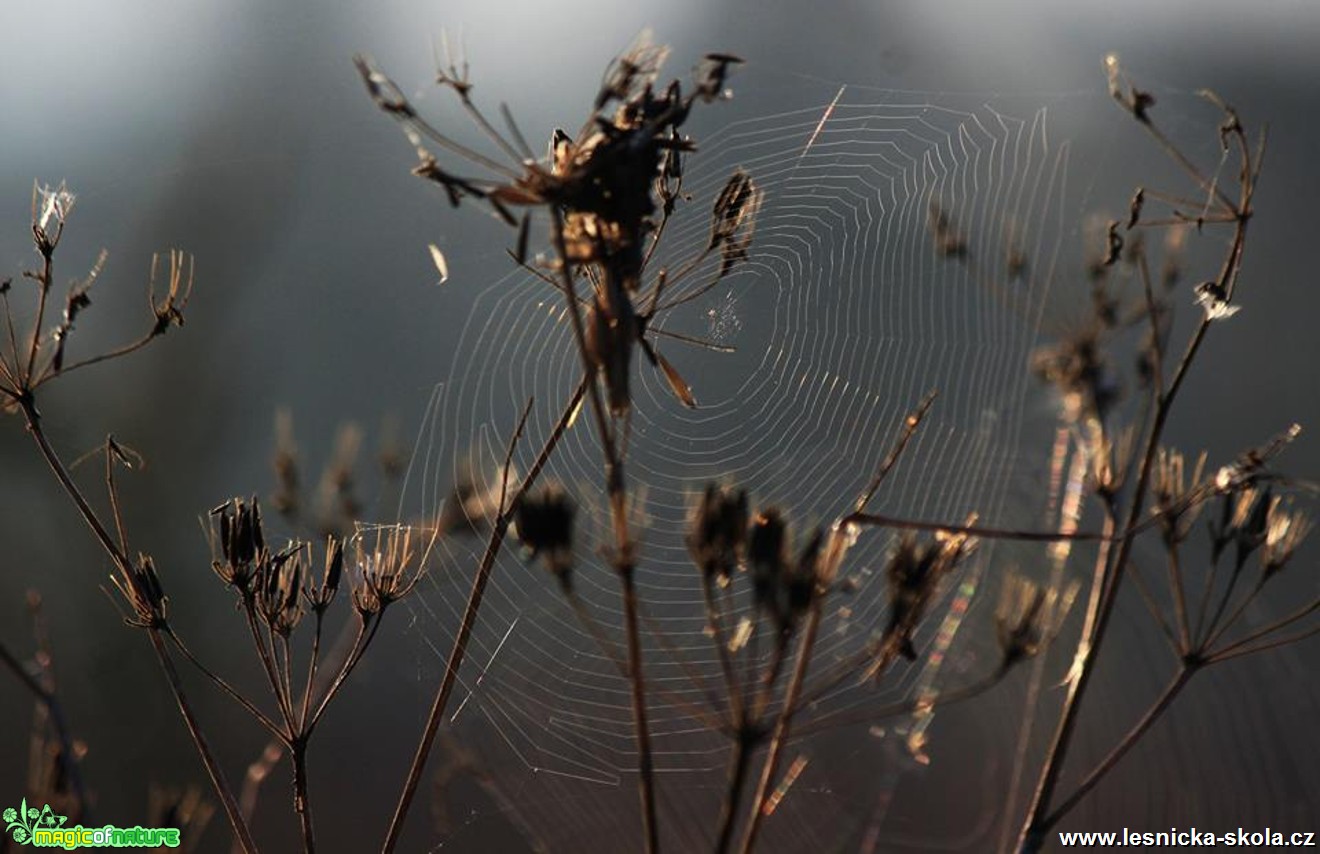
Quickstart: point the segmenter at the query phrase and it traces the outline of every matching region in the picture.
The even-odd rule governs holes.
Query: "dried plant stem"
[[[596,380],[596,367],[588,348],[581,308],[577,299],[565,241],[563,214],[553,207],[552,232],[573,330],[583,364],[586,386],[604,457],[606,487],[610,502],[615,540],[613,562],[621,584],[626,628],[635,735],[638,751],[639,794],[641,802],[644,841],[647,854],[659,852],[659,841],[653,768],[640,643],[638,608],[634,576],[636,567],[628,526],[626,491],[624,469]]]
[[[1012,817],[1021,783],[1027,768],[1027,756],[1038,710],[1039,700],[1044,682],[1047,656],[1038,654],[1032,661],[1008,788],[1008,800],[1004,809],[1005,815],[997,851],[1006,851],[1013,837],[1014,829]],[[1082,483],[1090,464],[1089,446],[1079,441],[1073,450],[1066,481],[1052,487],[1051,505],[1059,501],[1059,531],[1074,532],[1080,522],[1082,509],[1081,490],[1070,490],[1062,494],[1056,490],[1074,483]],[[1072,544],[1063,541],[1050,550],[1049,589],[1061,589]],[[1065,421],[1060,423],[1053,452],[1054,459],[1052,469],[1062,472],[1075,430]]]
[[[547,438],[527,475],[508,500],[502,495],[500,509],[493,521],[487,544],[473,579],[465,609],[425,726],[381,849],[383,854],[393,851],[397,845],[406,819],[458,677],[494,565],[502,547],[517,502],[533,485],[562,437],[590,382],[585,378],[569,398],[554,429]],[[521,422],[510,443],[510,456],[523,427]],[[507,487],[508,464],[504,472]],[[529,410],[523,412],[524,423]]]
[[[781,755],[790,735],[792,722],[799,695],[804,686],[822,616],[819,597],[813,597],[813,603],[807,615],[792,675],[787,686],[783,704],[770,740],[756,792],[753,798],[740,851],[745,854],[753,850],[764,815],[764,810],[775,780]]]
[[[213,787],[220,798],[231,825],[244,851],[254,854],[258,849],[243,818],[231,789],[197,721],[183,688],[182,683],[162,637],[158,631],[150,630],[149,637],[172,690],[177,704],[198,752],[202,759]]]
[[[1227,608],[1237,587],[1238,582],[1243,573],[1240,560],[1230,576],[1211,618],[1205,627],[1206,637],[1201,646],[1207,648],[1215,643],[1225,630],[1235,622],[1241,612],[1250,602],[1254,592],[1245,599],[1237,611],[1227,620],[1223,620]]]
[[[638,752],[638,768],[640,780],[639,794],[641,803],[646,850],[652,854],[659,851],[659,843],[655,799],[653,758],[650,740],[645,687],[642,667],[637,598],[634,565],[620,563],[617,567],[622,589],[628,650],[628,669],[631,685],[631,694]]]
[[[1320,599],[1316,599],[1309,604],[1284,617],[1277,620],[1211,653],[1210,661],[1221,661],[1258,650],[1270,648],[1283,644],[1287,639],[1279,640],[1253,646],[1258,641],[1263,641],[1266,637],[1300,621],[1320,610]],[[1294,639],[1309,637],[1320,631],[1319,626],[1294,636]]]
[[[1191,647],[1191,631],[1186,600],[1186,592],[1181,565],[1180,546],[1176,539],[1167,543],[1167,562],[1170,587],[1172,588],[1179,634],[1182,649],[1187,652]]]
[[[715,593],[715,582],[711,574],[705,574],[703,581],[703,593],[707,610],[707,619],[723,677],[728,700],[730,723],[735,729],[747,726],[748,720],[745,710],[745,698],[723,630],[723,609]]]
[[[267,677],[271,691],[274,696],[287,732],[291,731],[293,726],[292,713],[282,688],[281,682],[271,653],[262,637],[255,608],[255,601],[250,594],[245,599],[243,605],[253,644],[257,651]]]
[[[1211,663],[1217,663],[1248,655],[1295,644],[1320,634],[1320,624],[1307,630],[1254,645],[1236,644],[1226,649],[1216,652],[1206,660]],[[1275,631],[1279,628],[1276,626],[1269,631]],[[1315,604],[1320,605],[1320,600]]]
[[[158,627],[148,625],[146,629],[154,651],[215,791],[221,801],[231,826],[244,851],[254,854],[258,850],[223,772],[214,756],[195,716],[167,647]],[[62,461],[44,433],[33,400],[29,396],[20,398],[19,402],[28,430],[58,482],[72,501],[102,547],[122,572],[129,573],[130,559],[123,553],[71,477]]]
[[[1123,539],[1153,527],[1158,520],[1153,518],[1126,528],[1122,533],[1111,532],[1015,529],[1000,528],[991,526],[941,523],[910,519],[867,512],[857,512],[845,517],[844,522],[872,527],[940,533],[962,534],[981,539],[1002,539],[1020,542],[1094,542],[1105,543]]]
[[[1175,397],[1211,322],[1206,318],[1198,325],[1164,395],[1158,400],[1142,457],[1124,528],[1116,552],[1111,550],[1112,538],[1106,535],[1099,550],[1095,578],[1102,583],[1094,587],[1059,722],[1046,755],[1031,804],[1019,840],[1019,851],[1034,854],[1043,844],[1045,835],[1059,817],[1050,813],[1052,800],[1072,738],[1081,704],[1094,672],[1094,662],[1103,643],[1117,597],[1116,593],[1128,562],[1157,449]],[[1113,514],[1106,514],[1106,534],[1112,534]]]
[[[752,753],[761,740],[758,731],[745,722],[734,739],[730,761],[725,799],[721,811],[715,851],[719,854],[724,854],[730,850],[737,819],[737,812],[748,775]]]
[[[32,327],[32,335],[25,370],[21,375],[29,389],[35,376],[35,364],[37,355],[40,348],[41,332],[43,326],[49,291],[53,284],[53,256],[55,247],[58,243],[63,230],[64,224],[62,218],[59,223],[57,232],[53,240],[37,240],[36,244],[42,257],[42,269],[35,277],[39,291],[37,312]]]
[[[1263,587],[1263,580],[1257,582],[1247,594],[1242,598],[1237,606],[1229,616],[1221,621],[1219,617],[1212,621],[1209,627],[1213,630],[1200,646],[1204,650],[1212,648],[1238,621],[1246,610],[1257,597]],[[1233,580],[1236,581],[1236,573]]]
[[[1093,598],[1094,620],[1089,610],[1057,729],[1047,751],[1035,792],[1018,840],[1018,851],[1029,854],[1039,851],[1050,828],[1062,817],[1063,813],[1052,809],[1052,800],[1072,738],[1079,710],[1094,671],[1094,662],[1103,643],[1135,538],[1157,450],[1174,401],[1209,330],[1212,318],[1208,312],[1198,323],[1163,393],[1158,396],[1143,451],[1124,526],[1111,561],[1106,546],[1100,550],[1105,557],[1104,582],[1098,599]],[[1244,145],[1243,180],[1240,199],[1234,208],[1234,234],[1216,282],[1220,291],[1231,299],[1241,267],[1253,190],[1251,158]],[[1199,174],[1159,131],[1147,121],[1141,122],[1175,160]]]
[[[290,752],[293,774],[295,809],[299,816],[305,854],[313,854],[316,848],[312,810],[308,790],[306,751],[307,741],[305,737],[295,739]]]
[[[217,674],[197,658],[177,634],[168,630],[168,635],[181,654],[200,672],[223,692],[241,705],[257,721],[278,740],[281,747],[288,745],[288,735],[285,730],[238,691],[226,680]]]
[[[1042,768],[1019,840],[1019,848],[1023,851],[1038,851],[1048,827],[1037,827],[1038,817],[1049,805],[1077,719],[1078,698],[1085,690],[1094,669],[1092,665],[1108,614],[1103,602],[1110,577],[1110,540],[1104,539],[1098,551],[1092,578],[1092,586],[1078,648],[1068,678],[1068,690],[1058,724]],[[1107,532],[1114,524],[1114,514],[1107,513],[1105,523]]]

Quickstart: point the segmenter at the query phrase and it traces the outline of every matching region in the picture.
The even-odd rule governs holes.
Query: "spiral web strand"
[[[923,520],[960,521],[973,512],[991,525],[1038,521],[1040,507],[1019,507],[1011,496],[1022,462],[1020,430],[1035,417],[1026,365],[1037,338],[1057,247],[1067,148],[1049,139],[1044,109],[1016,119],[982,103],[959,108],[951,98],[853,92],[846,87],[808,106],[737,121],[697,137],[700,150],[686,162],[685,195],[650,271],[681,269],[709,240],[709,207],[734,168],[744,168],[766,193],[749,259],[707,292],[717,258],[665,291],[653,329],[712,342],[725,353],[662,335],[654,343],[690,383],[699,408],[683,409],[656,368],[635,358],[627,470],[642,527],[639,587],[663,830],[682,849],[709,847],[708,834],[723,795],[728,742],[691,713],[719,689],[717,660],[707,635],[700,579],[684,548],[685,520],[694,495],[711,479],[746,487],[758,503],[783,507],[800,534],[843,513],[877,470],[907,412],[932,389],[940,397],[871,507]],[[635,752],[628,684],[611,656],[623,646],[618,583],[595,549],[609,541],[599,449],[589,417],[570,427],[541,477],[565,485],[580,501],[575,589],[607,637],[604,650],[549,581],[508,547],[496,565],[446,726],[483,771],[464,776],[454,758],[434,759],[447,809],[441,837],[453,844],[498,822],[531,846],[557,850],[595,839],[636,840]],[[505,442],[528,398],[536,400],[514,458],[515,473],[526,471],[582,375],[562,293],[518,269],[480,288],[456,345],[456,368],[434,391],[410,469],[404,507],[429,519],[441,516],[455,483],[466,478],[497,493]],[[772,850],[815,850],[855,839],[883,817],[893,776],[921,759],[927,718],[862,732],[866,771],[825,768],[814,738],[792,745],[783,765],[791,784],[777,804]],[[963,618],[979,601],[987,546],[942,595],[918,637],[918,661],[891,674],[880,687],[845,682],[819,699],[810,720],[856,720],[858,710],[935,692],[993,660],[993,643],[959,637]],[[813,672],[856,652],[885,622],[885,535],[867,532],[849,555],[845,571],[856,589],[830,597]],[[436,669],[443,666],[485,536],[462,521],[441,539],[429,590],[415,600],[416,634]],[[966,251],[937,251],[935,220]],[[735,620],[750,613],[742,593],[730,601]],[[830,797],[864,777],[857,799]]]

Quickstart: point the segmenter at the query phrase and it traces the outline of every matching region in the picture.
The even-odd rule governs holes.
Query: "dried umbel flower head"
[[[747,532],[749,511],[746,492],[710,483],[691,512],[687,542],[690,555],[705,577],[725,584],[742,559]]]
[[[1312,527],[1312,521],[1300,511],[1294,511],[1288,503],[1275,501],[1269,509],[1264,542],[1261,553],[1262,581],[1269,579],[1286,565],[1309,533]]]
[[[912,634],[939,582],[938,547],[933,543],[920,544],[914,534],[907,532],[900,537],[886,568],[890,614],[884,634],[887,646],[893,647],[898,654],[909,660],[915,660],[916,655],[912,640]]]
[[[1117,385],[1102,350],[1099,330],[1092,326],[1080,330],[1051,345],[1039,348],[1031,355],[1031,370],[1041,379],[1055,386],[1064,405],[1065,415],[1070,421],[1103,421],[1118,395]]]
[[[320,582],[308,581],[304,594],[309,605],[316,614],[321,615],[327,610],[335,597],[342,578],[344,563],[343,541],[333,536],[327,536],[326,541],[323,572]]]
[[[789,571],[782,576],[778,616],[783,630],[792,631],[814,603],[819,592],[819,561],[825,534],[818,527],[808,539]]]
[[[1254,485],[1267,464],[1300,436],[1302,429],[1300,424],[1295,423],[1263,445],[1249,449],[1240,454],[1231,464],[1222,467],[1215,473],[1214,486],[1222,494],[1229,495],[1244,487]]]
[[[374,534],[362,533],[354,538],[352,560],[353,601],[356,609],[363,618],[382,612],[386,607],[410,593],[419,581],[423,572],[422,556],[412,541],[412,527],[401,525],[376,527]]]
[[[111,576],[111,582],[129,607],[129,613],[125,618],[125,623],[136,627],[153,629],[164,628],[167,623],[167,599],[150,555],[140,554],[136,562],[120,567],[120,574]]]
[[[1185,477],[1186,462],[1182,453],[1174,449],[1160,448],[1155,459],[1151,488],[1153,511],[1158,517],[1161,529],[1167,542],[1174,543],[1182,542],[1189,534],[1204,505],[1201,500],[1194,500]],[[1190,486],[1193,490],[1200,482],[1204,472],[1207,455],[1203,452],[1197,459],[1190,478]]]
[[[159,255],[153,256],[151,269],[149,301],[155,320],[149,336],[153,337],[164,335],[171,326],[182,326],[185,320],[184,313],[193,289],[195,261],[193,257],[179,250],[170,250],[168,257],[168,276],[161,296],[157,299]]]
[[[307,568],[307,550],[304,545],[295,543],[275,554],[265,563],[256,587],[256,606],[259,613],[273,632],[285,637],[289,636],[300,621],[303,614],[302,603],[303,584]]]
[[[1007,670],[1019,662],[1033,657],[1058,634],[1076,596],[1078,586],[1075,581],[1061,592],[1054,588],[1047,589],[1016,573],[1006,575],[995,616],[997,638],[1003,655],[1001,669]]]
[[[659,311],[667,311],[712,289],[714,281],[665,304],[660,301],[665,279],[663,269],[646,293],[644,273],[664,226],[657,213],[667,218],[681,198],[682,155],[696,149],[693,141],[680,133],[695,103],[727,98],[726,80],[738,57],[710,53],[697,69],[689,93],[678,80],[660,87],[654,81],[668,49],[642,41],[616,60],[607,73],[587,120],[576,137],[558,129],[551,139],[548,158],[536,158],[506,112],[510,137],[499,134],[473,101],[467,75],[451,68],[438,81],[453,91],[481,131],[498,147],[509,162],[493,159],[454,140],[421,117],[400,88],[360,56],[355,60],[368,92],[379,107],[402,124],[420,159],[415,174],[441,185],[454,205],[469,197],[489,203],[501,219],[518,230],[516,262],[524,264],[531,210],[538,208],[549,215],[555,259],[539,275],[567,292],[581,276],[589,280],[595,293],[586,302],[591,316],[573,325],[580,346],[605,387],[612,416],[623,417],[630,408],[630,373],[634,347],[641,346],[650,364],[660,369],[673,393],[686,407],[696,406],[690,386],[646,338],[647,324]],[[717,249],[721,258],[716,282],[747,257],[763,192],[745,171],[737,170],[725,185],[713,207],[710,243],[675,278],[695,272]],[[482,170],[486,177],[465,177],[449,172],[425,146],[433,143]],[[514,207],[529,209],[519,218],[512,214]]]
[[[1268,487],[1262,491],[1252,488],[1241,491],[1235,504],[1231,525],[1234,532],[1238,551],[1238,566],[1242,565],[1248,557],[1264,544],[1268,530],[1269,519],[1275,512],[1279,499],[1272,494],[1272,490]]]
[[[212,568],[224,583],[245,596],[249,593],[252,580],[262,572],[262,567],[269,557],[264,538],[259,502],[255,496],[249,502],[238,496],[211,510],[208,535],[213,555]]]
[[[516,507],[515,520],[517,535],[531,559],[540,559],[548,571],[566,588],[571,582],[573,539],[576,508],[572,500],[562,488],[554,484],[549,484],[534,492],[523,496]]]
[[[36,229],[43,233],[49,234],[62,229],[76,202],[76,195],[67,189],[67,184],[62,181],[55,187],[33,184],[31,219]]]
[[[1131,426],[1121,431],[1116,440],[1109,430],[1102,430],[1090,453],[1090,483],[1096,494],[1112,502],[1122,487],[1130,466],[1135,445],[1135,431]]]
[[[940,531],[931,542],[920,543],[915,534],[906,531],[899,539],[886,569],[890,612],[888,623],[883,635],[884,642],[879,665],[874,672],[877,676],[895,653],[911,661],[916,658],[912,637],[942,580],[966,558],[975,547],[975,540],[965,534]],[[974,517],[968,520],[968,526],[974,522]]]
[[[460,462],[454,485],[444,504],[439,521],[440,533],[478,531],[488,527],[500,512],[500,501],[503,483],[515,481],[516,472],[511,468],[507,475],[502,467],[493,467],[483,463],[475,452]]]

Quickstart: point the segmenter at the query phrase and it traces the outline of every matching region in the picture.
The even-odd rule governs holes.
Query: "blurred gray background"
[[[1170,100],[1177,131],[1195,131],[1192,91],[1212,87],[1272,135],[1237,318],[1203,353],[1170,436],[1174,444],[1206,447],[1221,460],[1295,422],[1320,425],[1314,255],[1320,10],[1308,2],[1043,4],[723,3],[271,3],[9,3],[0,9],[0,100],[6,120],[0,150],[0,274],[14,275],[34,261],[27,232],[32,182],[67,182],[79,197],[57,271],[60,283],[82,272],[105,246],[110,260],[75,340],[86,349],[123,340],[147,323],[144,295],[151,254],[178,246],[196,255],[197,285],[186,325],[143,353],[53,386],[42,403],[53,441],[72,459],[110,433],[148,456],[147,470],[123,481],[132,538],[166,568],[174,612],[203,656],[224,660],[240,626],[212,580],[197,518],[229,495],[270,492],[275,410],[291,409],[308,478],[328,455],[339,423],[360,421],[373,449],[388,415],[409,443],[435,383],[453,371],[455,339],[477,286],[501,274],[506,233],[481,216],[453,214],[436,193],[408,175],[412,157],[396,128],[370,106],[348,58],[368,51],[411,93],[429,91],[431,40],[461,34],[481,95],[506,100],[533,141],[559,123],[574,126],[607,61],[647,25],[675,49],[668,71],[679,75],[710,49],[745,56],[732,109],[739,118],[828,100],[839,84],[1056,106],[1074,118],[1070,198],[1063,212],[1074,228],[1093,210],[1122,213],[1133,183],[1170,177],[1138,170],[1165,168],[1105,97],[1100,58],[1115,50],[1138,81]],[[10,648],[28,648],[22,592],[42,592],[64,700],[76,732],[91,746],[85,770],[100,819],[132,825],[142,813],[148,781],[201,781],[203,776],[143,639],[124,628],[96,584],[110,570],[13,417],[0,422],[0,631]],[[1316,829],[1320,819],[1320,702],[1315,688],[1320,641],[1207,675],[1067,825],[1080,828],[1196,826]],[[439,667],[401,614],[329,723],[315,776],[324,838],[345,852],[375,845]],[[889,815],[881,850],[985,850],[994,845],[997,796],[981,783],[1002,774],[1021,686],[946,716],[944,751]],[[1137,607],[1123,613],[1104,705],[1078,749],[1096,757],[1163,679],[1163,663],[1141,655],[1145,616]],[[0,681],[0,803],[19,801],[31,703],[8,678]],[[261,750],[261,734],[197,685],[232,778]],[[520,845],[488,811],[444,847],[467,851]],[[282,803],[261,810],[256,831],[278,851],[295,846],[295,827]],[[1306,433],[1288,457],[1290,471],[1320,477],[1320,446]],[[1316,595],[1315,549],[1293,567],[1296,597]],[[393,517],[392,499],[363,477],[368,516]],[[439,290],[425,244],[444,246],[454,278]],[[447,841],[429,835],[419,808],[410,851]],[[268,785],[282,799],[289,785],[282,769]],[[207,841],[222,850],[218,825]]]

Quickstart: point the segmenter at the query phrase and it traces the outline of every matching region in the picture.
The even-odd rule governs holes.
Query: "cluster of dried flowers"
[[[786,515],[726,485],[710,484],[694,503],[686,544],[703,586],[709,635],[724,678],[724,694],[690,714],[731,741],[730,771],[714,849],[752,850],[767,813],[787,740],[841,724],[912,713],[981,694],[1058,637],[1079,586],[1006,572],[994,628],[1001,655],[994,669],[969,684],[850,717],[817,713],[815,702],[842,684],[879,681],[901,661],[918,657],[918,635],[934,601],[984,537],[1099,545],[1064,706],[1022,828],[1019,849],[1029,853],[1129,750],[1194,675],[1208,666],[1314,636],[1320,597],[1261,627],[1246,627],[1244,614],[1293,559],[1312,525],[1288,494],[1296,483],[1271,467],[1297,427],[1212,473],[1160,444],[1175,398],[1209,329],[1240,311],[1235,297],[1264,146],[1251,143],[1236,112],[1216,97],[1224,154],[1238,157],[1236,184],[1202,172],[1154,123],[1155,98],[1128,84],[1112,57],[1107,64],[1111,94],[1192,181],[1197,198],[1140,187],[1125,219],[1106,222],[1086,269],[1092,296],[1089,316],[1033,357],[1031,369],[1057,390],[1071,453],[1103,512],[1104,531],[1013,532],[975,524],[898,520],[865,511],[931,404],[929,397],[905,420],[892,453],[851,513],[794,541]],[[371,645],[386,611],[416,588],[435,540],[462,519],[483,521],[490,536],[428,721],[382,850],[394,850],[458,673],[494,561],[510,530],[552,576],[577,615],[631,683],[645,847],[658,850],[659,833],[634,578],[640,557],[631,527],[621,437],[633,402],[629,386],[636,347],[686,406],[697,405],[692,389],[657,348],[658,337],[715,350],[718,345],[658,329],[655,318],[710,291],[748,257],[763,193],[751,175],[736,170],[714,201],[705,248],[677,268],[650,273],[649,265],[683,193],[684,158],[697,148],[681,131],[695,105],[722,99],[735,56],[707,55],[691,84],[655,85],[666,49],[642,44],[613,63],[578,133],[555,132],[544,160],[534,155],[506,109],[507,136],[496,129],[471,99],[472,83],[451,63],[438,77],[505,158],[500,161],[466,146],[426,122],[394,83],[361,58],[357,67],[375,104],[402,124],[419,157],[414,173],[442,188],[452,205],[475,199],[518,231],[512,259],[565,297],[584,371],[581,383],[528,472],[518,481],[510,462],[528,413],[516,429],[496,485],[459,484],[448,512],[423,535],[404,525],[347,532],[360,510],[352,495],[351,463],[359,437],[346,432],[321,484],[316,538],[271,547],[257,500],[232,499],[210,513],[212,570],[236,598],[271,695],[266,702],[248,698],[191,652],[171,622],[162,578],[151,555],[130,550],[115,484],[116,468],[134,465],[135,456],[111,437],[103,446],[109,515],[94,510],[43,430],[35,393],[46,383],[86,366],[128,355],[181,324],[192,286],[192,262],[172,251],[163,288],[153,261],[149,328],[139,339],[96,355],[74,358],[68,346],[104,265],[105,254],[69,289],[60,321],[48,332],[54,258],[75,198],[62,186],[33,192],[32,233],[39,266],[23,276],[35,284],[33,320],[25,326],[11,308],[12,280],[0,281],[8,345],[0,354],[0,404],[21,415],[43,458],[114,565],[112,580],[132,624],[148,637],[241,849],[256,851],[248,820],[207,743],[174,664],[179,654],[271,734],[275,759],[288,752],[305,848],[316,849],[307,773],[307,747],[324,712]],[[1056,791],[1080,707],[1124,580],[1131,579],[1174,652],[1175,677],[1141,720],[1063,797]],[[576,504],[563,488],[533,484],[585,397],[591,405],[602,450],[615,542],[605,553],[619,578],[626,619],[625,657],[573,591]],[[885,566],[889,615],[854,653],[813,671],[813,654],[827,598],[850,590],[848,551],[866,526],[898,530]],[[1168,354],[1188,232],[1215,228],[1231,232],[1219,275],[1191,288],[1201,314],[1177,363]],[[76,755],[50,682],[35,678],[1,645],[4,660],[54,721],[56,772],[78,792]],[[347,577],[357,634],[339,663],[324,661],[322,631]],[[290,429],[281,428],[276,508],[294,522],[304,510]],[[944,210],[932,203],[928,219],[936,254],[952,263],[968,263],[978,250]],[[1134,542],[1148,532],[1157,533],[1167,560],[1166,590],[1156,592],[1133,559]],[[1128,396],[1117,353],[1126,330],[1145,330],[1132,370],[1139,396]],[[1205,516],[1209,557],[1195,586],[1182,549]],[[552,257],[527,258],[534,209],[546,215]],[[206,820],[195,796],[176,795],[160,803],[181,821]],[[1143,233],[1167,228],[1163,269],[1153,276]],[[1011,282],[1034,274],[1020,249],[1010,245],[1002,273]],[[311,615],[310,655],[299,668],[292,640]],[[442,149],[483,173],[463,176],[443,165],[428,146]],[[758,750],[762,765],[745,819],[738,818]],[[768,652],[751,653],[760,632],[774,639]],[[448,265],[433,248],[443,279]]]

